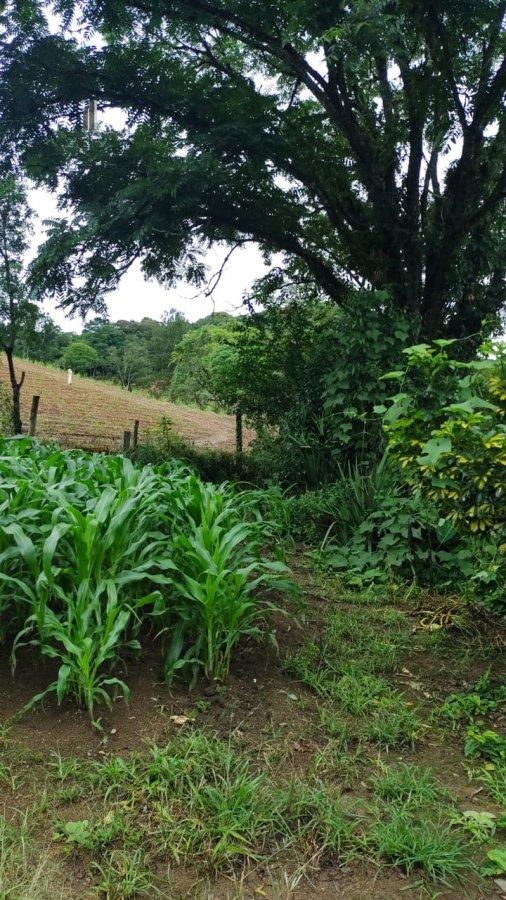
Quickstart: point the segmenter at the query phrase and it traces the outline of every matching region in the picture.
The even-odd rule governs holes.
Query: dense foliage
[[[321,563],[342,572],[345,579],[357,585],[374,582],[412,581],[442,590],[456,589],[476,601],[483,601],[493,613],[505,614],[504,592],[506,581],[506,516],[504,502],[504,474],[506,465],[504,412],[506,392],[503,344],[484,345],[478,359],[467,363],[448,356],[452,342],[438,341],[433,345],[417,345],[405,350],[404,367],[384,374],[382,383],[392,395],[392,384],[401,390],[374,409],[385,425],[386,452],[379,464],[369,461],[364,468],[356,463],[342,468],[334,483],[290,500],[293,533],[321,547],[313,553]]]
[[[406,351],[408,365],[406,371],[390,374],[398,381],[401,389],[384,415],[391,450],[402,466],[407,480],[413,485],[420,486],[423,494],[436,501],[442,514],[452,522],[461,534],[491,534],[506,543],[505,471],[506,467],[506,359],[503,345],[490,345],[483,347],[483,358],[467,363],[451,360],[441,346],[418,345]]]

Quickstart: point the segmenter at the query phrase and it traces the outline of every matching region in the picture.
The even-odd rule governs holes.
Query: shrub
[[[453,523],[461,534],[488,534],[506,538],[506,493],[504,483],[506,463],[506,353],[502,345],[486,345],[481,350],[486,357],[468,364],[449,359],[443,345],[453,342],[435,341],[435,347],[420,345],[406,351],[408,362],[406,372],[389,374],[403,381],[404,390],[393,398],[390,408],[384,411],[384,421],[392,455],[404,469],[406,480],[430,499],[436,501],[443,516]]]
[[[506,351],[500,343],[482,346],[479,358],[468,363],[449,358],[447,347],[452,341],[435,341],[433,346],[422,344],[406,350],[407,366],[403,370],[390,373],[385,378],[399,381],[402,390],[392,398],[389,407],[380,407],[392,457],[399,465],[408,488],[423,501],[434,504],[438,512],[438,529],[449,536],[453,533],[461,539],[458,551],[450,549],[446,562],[454,562],[496,611],[501,612],[506,607],[503,590],[506,579],[506,494],[504,482],[506,467]]]

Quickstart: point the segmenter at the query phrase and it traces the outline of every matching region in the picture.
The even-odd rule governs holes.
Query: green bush
[[[295,539],[313,542],[323,539],[327,534],[333,545],[345,545],[354,537],[357,531],[369,515],[381,508],[383,498],[389,496],[395,487],[395,478],[385,454],[378,463],[363,469],[356,463],[345,468],[335,464],[335,481],[317,490],[306,492],[298,496],[288,497],[287,502],[290,519],[290,532]]]
[[[384,411],[384,422],[391,452],[403,468],[407,481],[437,503],[442,515],[452,522],[462,535],[483,534],[504,537],[506,551],[506,493],[504,481],[506,462],[506,353],[502,345],[487,345],[482,348],[483,358],[468,364],[450,359],[442,344],[452,342],[434,342],[436,346],[420,345],[406,351],[408,365],[404,372],[390,375],[401,380],[402,391],[393,398],[390,407]]]
[[[336,481],[339,474],[339,449],[329,435],[329,423],[327,417],[313,413],[310,406],[307,402],[300,401],[295,403],[291,411],[282,416],[276,429],[263,428],[253,443],[249,455],[252,465],[264,483],[275,483],[298,492],[317,490],[323,485],[329,485]]]
[[[452,532],[459,538],[458,549],[449,549],[448,563],[454,562],[461,575],[470,580],[477,591],[497,613],[505,610],[504,587],[506,583],[506,352],[501,344],[484,344],[477,360],[466,362],[451,359],[446,348],[454,342],[435,341],[433,346],[422,344],[406,350],[407,366],[384,377],[399,382],[401,389],[391,400],[389,407],[381,407],[391,455],[398,464],[407,486],[421,501],[434,505],[438,512],[437,530],[450,536]]]

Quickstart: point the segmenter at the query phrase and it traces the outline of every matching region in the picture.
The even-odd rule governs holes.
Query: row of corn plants
[[[265,554],[276,542],[278,517],[260,492],[238,491],[228,484],[217,486],[204,483],[190,470],[176,463],[136,468],[126,457],[93,455],[78,451],[66,452],[23,438],[0,442],[0,644],[9,649],[13,671],[23,647],[58,661],[56,678],[30,701],[25,710],[53,692],[60,702],[69,696],[87,708],[93,722],[99,702],[110,706],[116,696],[129,697],[128,685],[121,677],[125,656],[141,652],[140,636],[145,623],[165,637],[165,677],[169,683],[177,673],[194,683],[201,673],[215,681],[227,676],[233,651],[242,636],[258,638],[268,632],[271,613],[282,610],[275,598],[281,593],[295,599],[296,591],[280,553]]]

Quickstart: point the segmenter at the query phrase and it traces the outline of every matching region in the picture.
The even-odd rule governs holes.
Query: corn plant
[[[282,559],[263,559],[264,546],[273,542],[279,532],[278,517],[265,512],[273,501],[259,492],[236,492],[231,485],[214,486],[202,483],[191,471],[176,463],[139,468],[123,457],[104,457],[43,447],[28,439],[0,442],[0,642],[14,635],[11,653],[13,669],[20,650],[27,646],[61,663],[55,680],[27,704],[26,710],[52,692],[60,702],[69,695],[87,708],[93,721],[99,701],[111,705],[114,694],[128,698],[128,686],[116,673],[124,651],[140,652],[139,636],[143,620],[156,618],[162,632],[171,634],[165,672],[169,681],[179,669],[195,678],[201,670],[211,679],[227,676],[233,650],[242,636],[259,637],[267,630],[268,616],[280,608],[268,594],[273,588],[287,592],[294,590]]]
[[[251,496],[238,497],[209,485],[194,482],[186,522],[181,532],[173,536],[175,571],[169,579],[173,590],[170,606],[172,638],[166,660],[165,676],[169,683],[179,669],[189,673],[193,683],[201,669],[210,680],[222,680],[228,675],[232,651],[242,637],[259,638],[265,633],[269,617],[273,612],[286,612],[268,595],[274,590],[295,595],[295,587],[288,577],[288,570],[283,561],[264,559],[261,555],[262,520],[256,517],[249,521],[243,519],[244,512],[252,510]],[[267,522],[265,529],[266,534],[273,523]]]
[[[52,513],[58,519],[48,537],[37,546],[29,535],[17,523],[6,526],[4,533],[12,536],[18,555],[25,562],[26,574],[23,579],[0,572],[0,580],[20,605],[27,607],[28,615],[14,642],[12,654],[13,667],[19,649],[26,644],[38,647],[43,656],[61,659],[57,680],[28,703],[26,710],[50,692],[55,692],[60,703],[68,693],[85,706],[93,720],[95,703],[99,700],[110,704],[109,689],[128,697],[127,684],[115,677],[109,677],[108,671],[118,660],[122,649],[140,650],[139,641],[126,634],[141,607],[160,602],[160,591],[145,590],[148,584],[168,581],[164,571],[174,567],[160,540],[150,541],[145,529],[145,519],[140,510],[143,498],[119,494],[112,488],[105,488],[92,514],[85,515],[70,504],[63,502]],[[11,552],[7,550],[0,559],[0,565]]]

